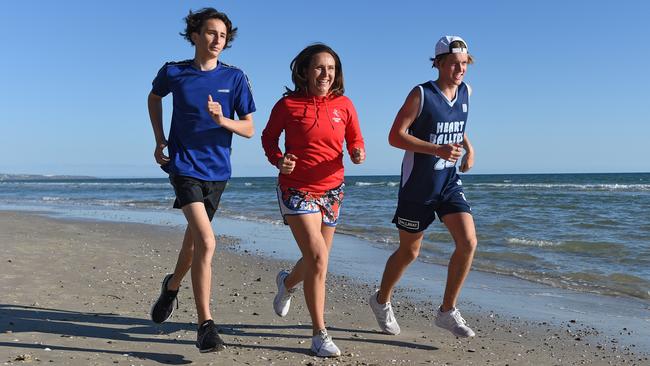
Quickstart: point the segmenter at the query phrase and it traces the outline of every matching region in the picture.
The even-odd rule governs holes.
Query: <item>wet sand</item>
[[[228,348],[220,353],[200,354],[194,345],[196,337],[196,317],[189,276],[184,282],[179,296],[180,306],[168,323],[157,325],[150,321],[148,314],[151,303],[157,297],[162,277],[173,269],[182,234],[178,229],[152,225],[54,219],[28,213],[0,212],[0,292],[0,362],[7,364],[126,365],[173,364],[258,365],[569,365],[650,364],[649,355],[638,351],[633,344],[621,344],[617,338],[605,336],[597,328],[571,320],[555,324],[527,321],[495,312],[485,306],[462,313],[478,335],[472,339],[458,339],[432,324],[432,303],[415,300],[406,288],[397,292],[395,308],[403,333],[393,337],[380,333],[366,301],[375,287],[344,276],[329,275],[326,311],[327,328],[344,355],[336,359],[322,359],[312,356],[309,351],[311,328],[303,297],[299,291],[286,318],[276,317],[271,305],[275,290],[274,278],[279,269],[289,267],[291,263],[260,256],[239,238],[220,236],[213,266],[212,310]],[[265,232],[256,232],[255,236],[263,240]]]

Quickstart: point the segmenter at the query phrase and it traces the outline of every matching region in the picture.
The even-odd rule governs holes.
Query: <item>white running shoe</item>
[[[385,333],[392,335],[398,335],[401,331],[396,319],[390,302],[383,304],[378,303],[377,297],[379,292],[380,291],[376,291],[369,299],[369,304],[376,318],[378,324],[381,330]]]
[[[284,281],[289,274],[290,273],[282,269],[276,276],[277,293],[273,301],[273,307],[275,312],[278,316],[283,317],[287,315],[289,311],[291,303],[291,300],[296,289],[287,290],[284,284]]]
[[[334,343],[329,335],[325,329],[321,329],[318,334],[312,337],[311,350],[316,356],[321,357],[337,357],[341,355],[341,351]]]
[[[462,317],[458,309],[454,308],[446,312],[442,312],[439,307],[435,319],[435,325],[442,328],[446,329],[452,332],[455,336],[463,338],[475,336],[475,332],[470,328],[466,324],[466,322]]]

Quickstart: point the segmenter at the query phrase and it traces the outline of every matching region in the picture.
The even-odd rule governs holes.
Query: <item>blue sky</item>
[[[343,60],[347,94],[357,107],[367,148],[367,162],[359,167],[346,160],[347,175],[398,174],[403,152],[389,146],[386,137],[395,115],[412,86],[437,76],[428,61],[436,40],[445,33],[463,36],[476,60],[465,77],[474,89],[467,130],[476,150],[476,173],[650,172],[650,67],[650,28],[647,23],[650,6],[644,1],[597,2],[593,1],[469,1],[459,2],[419,1],[329,1],[321,4],[302,1],[112,1],[57,1],[3,2],[0,6],[0,41],[2,45],[0,97],[0,173],[69,174],[109,177],[163,177],[153,158],[154,141],[145,103],[153,78],[163,62],[193,58],[193,49],[178,33],[183,30],[183,18],[188,10],[210,5],[228,13],[240,32],[232,47],[223,53],[220,60],[244,68],[252,82],[258,111],[254,114],[257,133],[251,140],[235,138],[233,156],[234,176],[271,176],[278,172],[265,160],[259,138],[271,109],[290,80],[289,62],[305,46],[318,40],[332,46]],[[165,130],[169,127],[171,96],[165,98]]]

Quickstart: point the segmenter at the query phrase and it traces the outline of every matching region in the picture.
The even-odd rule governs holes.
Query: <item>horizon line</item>
[[[36,179],[40,178],[49,179],[135,179],[167,179],[167,176],[122,176],[118,175],[112,176],[98,176],[84,175],[62,174],[44,174],[22,173],[0,173],[0,181],[11,180],[22,180],[18,177],[23,176],[30,177],[27,179]],[[606,174],[650,174],[650,172],[637,171],[639,172],[537,172],[515,173],[462,173],[463,176],[477,176],[500,175],[583,175]],[[399,177],[399,174],[360,174],[358,175],[347,175],[344,177],[367,177],[388,176]],[[250,178],[274,178],[278,175],[247,176],[248,175],[234,175],[229,179]]]

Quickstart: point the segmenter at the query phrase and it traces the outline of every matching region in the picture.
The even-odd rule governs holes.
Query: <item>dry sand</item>
[[[196,334],[196,317],[189,278],[184,282],[179,295],[180,307],[167,324],[155,325],[147,317],[151,303],[157,297],[162,276],[172,270],[181,240],[180,230],[150,225],[63,220],[16,212],[0,212],[0,294],[0,361],[5,364],[122,365],[177,364],[252,365],[606,365],[650,365],[648,355],[637,351],[630,345],[623,345],[578,322],[555,325],[526,322],[484,310],[480,313],[463,313],[478,335],[472,339],[456,339],[451,334],[432,325],[431,303],[409,301],[407,291],[402,291],[395,308],[403,333],[398,336],[381,335],[366,302],[373,289],[340,276],[329,276],[326,316],[329,331],[344,354],[336,359],[319,359],[309,353],[311,329],[302,294],[298,293],[287,318],[276,317],[271,306],[275,291],[274,274],[291,263],[270,260],[238,249],[238,238],[218,237],[218,248],[213,265],[213,312],[227,346],[226,350],[218,353],[200,354],[194,345]]]

